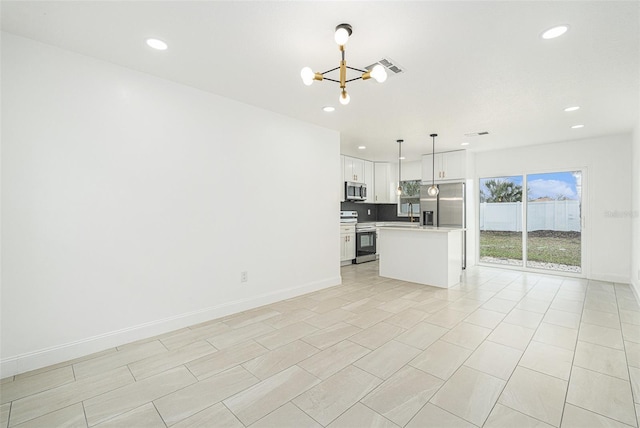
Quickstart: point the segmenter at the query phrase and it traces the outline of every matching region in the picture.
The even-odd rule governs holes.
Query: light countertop
[[[458,231],[463,231],[467,229],[462,228],[449,228],[445,227],[423,226],[401,226],[391,225],[389,226],[385,225],[383,226],[377,226],[382,230],[400,230],[412,232],[429,232],[446,233]]]

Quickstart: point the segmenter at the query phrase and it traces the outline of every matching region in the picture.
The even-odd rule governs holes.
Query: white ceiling
[[[497,1],[397,1],[379,2],[279,1],[275,2],[163,1],[2,1],[2,30],[201,89],[341,132],[341,152],[373,160],[391,160],[397,157],[397,138],[404,138],[403,151],[409,161],[431,151],[430,133],[439,133],[435,151],[456,150],[469,141],[468,150],[484,150],[561,141],[630,131],[638,124],[640,85],[640,3],[603,1]],[[332,36],[336,24],[349,22],[355,30],[346,47],[347,64],[360,69],[384,57],[390,57],[407,70],[403,74],[391,77],[384,83],[357,80],[346,85],[352,101],[347,107],[338,103],[339,88],[336,82],[315,82],[310,88],[302,84],[299,71],[306,65],[320,72],[339,66],[340,54]],[[569,24],[570,30],[560,38],[544,41],[539,34],[557,24]],[[170,44],[167,52],[152,51],[143,40],[155,36]],[[489,130],[489,136],[468,138],[464,133]],[[577,112],[565,113],[563,108],[574,105],[582,106]],[[326,105],[336,106],[336,112],[326,114],[321,108]],[[574,124],[585,124],[583,129],[570,129]]]

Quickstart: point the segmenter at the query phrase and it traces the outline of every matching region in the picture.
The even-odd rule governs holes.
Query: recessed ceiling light
[[[158,39],[150,38],[146,40],[147,45],[157,50],[165,50],[169,47],[168,46],[164,41]]]
[[[470,144],[471,143],[465,142],[461,143],[462,146],[466,146]]]
[[[582,128],[585,126],[582,124],[577,124],[579,125],[574,125],[570,127],[573,129],[577,129]]]
[[[403,156],[399,157],[400,160],[404,160],[407,159]]]
[[[358,146],[358,149],[362,150],[366,149],[366,146]]]
[[[331,106],[325,106],[324,108],[323,106],[323,111],[327,112],[331,112],[335,111],[335,107]]]
[[[567,32],[569,26],[565,25],[561,25],[549,29],[544,32],[543,32],[541,37],[544,39],[552,39],[560,36]]]
[[[566,112],[570,112],[575,111],[580,109],[580,107],[578,106],[570,106],[572,107],[568,107],[563,110]]]

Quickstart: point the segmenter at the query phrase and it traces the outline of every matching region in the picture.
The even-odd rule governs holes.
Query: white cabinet
[[[348,156],[344,156],[344,181],[348,181],[361,183],[365,183],[365,161],[361,159],[353,158]]]
[[[367,197],[365,202],[374,204],[375,200],[374,187],[375,189],[374,174],[374,164],[373,162],[347,156],[341,155],[342,174],[341,187],[341,200],[344,201],[344,182],[353,182],[366,184],[367,188]]]
[[[340,259],[342,264],[349,264],[356,256],[356,242],[355,225],[340,225],[340,235],[341,241],[340,252]]]
[[[374,166],[374,175],[375,179],[374,192],[374,203],[391,203],[391,193],[392,189],[391,176],[391,165],[388,163],[376,162]]]
[[[466,178],[466,151],[462,150],[460,151],[455,151],[442,153],[442,175],[441,179],[446,180],[460,180]]]
[[[422,164],[422,180],[429,183],[432,179],[433,165],[435,163],[435,182],[439,181],[462,180],[466,178],[466,150],[454,151],[435,154],[435,160],[434,162],[433,155],[423,155]]]
[[[374,168],[374,163],[370,161],[364,161],[364,181],[367,187],[367,196],[365,202],[368,203],[375,203],[375,191]]]

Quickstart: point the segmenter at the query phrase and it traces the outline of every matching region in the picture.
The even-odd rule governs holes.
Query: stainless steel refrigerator
[[[466,228],[465,189],[465,184],[462,182],[454,183],[438,184],[439,192],[436,197],[429,196],[427,192],[429,185],[422,185],[420,189],[420,207],[421,213],[420,220],[422,225],[455,228]],[[466,230],[462,235],[462,268],[466,269]]]

